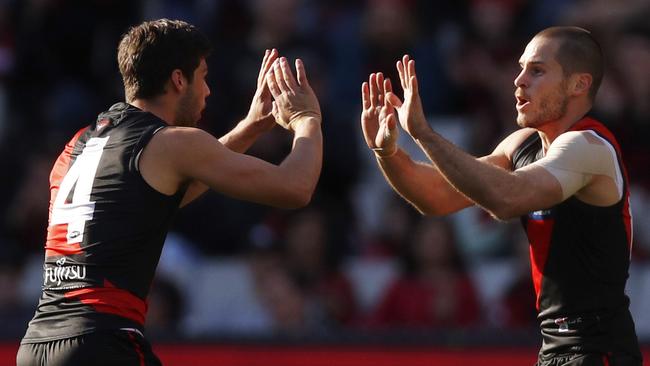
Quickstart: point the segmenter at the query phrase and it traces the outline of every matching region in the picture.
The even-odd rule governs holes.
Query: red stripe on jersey
[[[133,332],[127,331],[130,339],[133,345],[139,360],[139,365],[141,366],[145,366],[144,354],[143,353],[141,349],[139,344],[132,333]]]
[[[547,260],[551,239],[551,235],[553,231],[554,220],[549,218],[540,220],[529,218],[527,224],[527,233],[530,243],[530,256],[532,275],[536,296],[536,307],[538,311],[540,308],[540,292],[544,268]]]
[[[145,301],[125,290],[116,287],[105,279],[105,287],[89,288],[85,288],[66,292],[64,296],[69,299],[77,299],[82,303],[92,306],[97,312],[114,314],[134,321],[143,326],[144,324],[147,307]]]
[[[622,213],[625,225],[625,228],[628,240],[628,248],[631,254],[632,250],[633,240],[633,235],[631,210],[629,204],[629,193],[626,189],[624,200],[624,204],[622,209]]]
[[[585,117],[571,127],[570,131],[587,130],[592,130],[596,132],[608,141],[614,148],[619,159],[619,163],[625,183],[625,189],[623,194],[624,204],[622,210],[622,214],[628,241],[628,248],[631,254],[633,238],[633,236],[631,211],[629,205],[629,180],[627,170],[624,164],[620,146],[612,132],[604,125],[600,122],[589,117]]]
[[[50,192],[51,194],[49,208],[49,214],[51,219],[52,212],[52,208],[59,190],[61,182],[67,173],[70,167],[71,157],[75,145],[82,134],[86,131],[88,126],[79,130],[66,145],[63,151],[57,159],[50,173]],[[48,231],[47,240],[45,245],[46,253],[46,257],[54,255],[68,255],[81,253],[82,251],[79,243],[68,244],[67,239],[67,224],[60,224],[48,226]]]
[[[48,227],[48,235],[45,247],[46,253],[46,257],[53,256],[70,255],[82,253],[82,250],[79,243],[67,244],[67,238],[68,224],[59,224]]]

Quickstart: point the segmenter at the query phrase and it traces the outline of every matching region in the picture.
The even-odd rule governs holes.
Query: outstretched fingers
[[[415,67],[415,60],[410,60],[408,64],[409,83],[409,87],[410,87],[413,93],[418,93],[418,86]]]
[[[402,64],[401,60],[398,60],[396,63],[396,69],[397,69],[400,81],[400,84],[402,88],[402,90],[406,90],[406,78],[403,64]]]
[[[297,74],[298,82],[299,85],[304,88],[311,88],[307,77],[306,70],[304,64],[302,60],[298,58],[298,59],[295,60],[295,66]]]
[[[282,72],[282,76],[285,84],[291,92],[295,93],[299,88],[292,71],[291,70],[287,60],[284,56],[280,60],[280,67]]]
[[[375,108],[378,104],[378,91],[376,81],[376,75],[375,73],[371,73],[369,77],[369,81],[368,82],[369,86],[370,106],[370,107]]]
[[[288,90],[290,90],[284,79],[284,77],[283,72],[281,68],[281,64],[280,60],[276,60],[273,65],[273,72],[275,77],[275,81],[280,91],[285,93],[290,91]]]
[[[387,77],[384,82],[384,89],[385,101],[387,105],[390,105],[390,108],[397,108],[401,107],[402,103],[401,101],[393,91],[392,84],[391,80]]]
[[[389,95],[393,94],[392,91],[392,86],[391,82],[389,78],[386,78],[383,83],[383,89],[382,87],[384,101],[383,105],[387,107],[391,113],[394,109],[394,105],[390,103],[389,98],[388,100]]]
[[[258,87],[263,86],[265,80],[265,76],[272,66],[274,62],[278,56],[278,52],[276,48],[269,50],[267,49],[263,58],[261,67],[258,75],[257,84]]]
[[[370,92],[368,84],[368,82],[364,82],[363,81],[361,90],[362,98],[362,106],[364,110],[366,110],[370,109],[371,105],[370,98]]]
[[[389,102],[388,98],[387,100],[389,94],[392,94],[393,90],[392,89],[392,84],[390,78],[386,78],[384,81],[384,88],[383,86],[384,92],[384,98],[385,102]]]
[[[383,73],[379,72],[376,75],[376,82],[377,92],[378,106],[382,106],[385,104],[384,101],[384,77]]]
[[[265,79],[268,87],[274,99],[276,99],[280,96],[282,92],[279,87],[276,79],[276,75],[275,71],[272,69],[267,72],[266,77]]]

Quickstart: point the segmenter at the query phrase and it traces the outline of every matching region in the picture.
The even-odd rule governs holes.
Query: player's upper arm
[[[545,157],[532,164],[543,168],[551,174],[558,182],[561,187],[562,195],[562,200],[579,193],[597,178],[604,178],[609,185],[601,184],[602,189],[589,191],[593,195],[597,195],[601,197],[585,197],[586,199],[598,202],[607,201],[609,197],[615,201],[619,200],[623,193],[623,179],[614,148],[607,141],[590,131],[571,131],[562,134],[555,139],[546,153]],[[609,186],[613,188],[608,190]]]
[[[507,219],[533,211],[549,208],[586,189],[593,183],[594,177],[613,173],[612,155],[605,144],[599,141],[594,142],[584,136],[590,132],[567,132],[557,137],[549,147],[544,158],[514,171],[515,180],[513,186],[509,187],[508,196],[504,197],[503,208],[498,214],[499,219]],[[600,189],[594,194],[602,196],[602,192],[607,190]]]
[[[251,156],[234,152],[224,146],[214,137],[208,133],[199,129],[191,128],[175,128],[164,131],[166,136],[162,136],[168,146],[167,157],[173,170],[179,177],[181,181],[200,181],[212,189],[234,198],[285,208],[290,208],[302,206],[304,201],[301,187],[295,187],[287,176],[282,168]]]

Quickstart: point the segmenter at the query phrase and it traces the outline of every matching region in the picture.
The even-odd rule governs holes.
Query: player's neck
[[[150,99],[134,99],[128,103],[142,110],[153,114],[157,117],[161,119],[170,125],[174,125],[175,115],[174,103],[173,103],[164,96],[159,97]]]
[[[552,142],[560,135],[570,129],[573,125],[579,121],[588,113],[591,108],[591,103],[574,103],[567,106],[567,111],[560,119],[546,123],[538,128],[538,132],[541,138],[544,151],[547,151]]]

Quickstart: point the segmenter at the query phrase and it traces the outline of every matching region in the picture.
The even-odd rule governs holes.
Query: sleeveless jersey
[[[50,175],[50,188],[51,194],[44,266],[43,291],[34,317],[29,324],[23,343],[40,342],[70,337],[105,329],[132,328],[142,330],[147,309],[146,298],[171,220],[177,210],[184,193],[184,189],[171,196],[164,195],[147,184],[138,170],[138,156],[155,133],[168,125],[164,121],[125,103],[118,103],[99,116],[94,124],[82,129],[72,138],[56,161]]]
[[[611,206],[601,207],[590,205],[579,200],[574,196],[550,208],[529,213],[521,218],[529,240],[532,275],[536,296],[536,302],[543,340],[541,354],[554,354],[568,352],[624,352],[641,359],[633,322],[629,310],[629,299],[624,292],[629,269],[632,240],[632,221],[629,205],[628,181],[618,144],[611,132],[601,123],[586,116],[571,127],[570,131],[591,130],[609,143],[616,152],[619,167],[624,178],[623,196],[619,202]],[[513,167],[517,169],[532,163],[544,156],[541,140],[538,133],[534,133],[517,148],[513,156]]]

